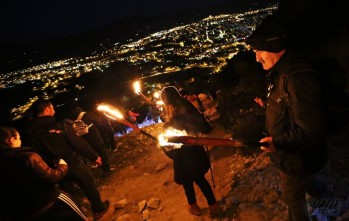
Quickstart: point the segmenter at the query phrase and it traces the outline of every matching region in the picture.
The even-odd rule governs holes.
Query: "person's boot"
[[[217,202],[214,204],[209,206],[209,211],[210,217],[214,218],[217,217],[222,216],[223,212],[221,208],[218,204]]]
[[[192,214],[198,216],[202,215],[201,214],[201,208],[195,203],[190,205],[188,205],[188,211]]]
[[[110,202],[107,200],[103,203],[104,205],[104,206],[103,210],[96,212],[94,212],[94,216],[95,220],[97,220],[101,218],[101,217],[105,215],[105,214],[108,210],[110,206]]]

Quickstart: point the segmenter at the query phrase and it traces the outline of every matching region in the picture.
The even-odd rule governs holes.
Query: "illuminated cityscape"
[[[210,16],[202,20],[188,24],[184,24],[168,30],[164,30],[150,35],[140,39],[129,39],[125,44],[115,43],[113,47],[102,52],[94,52],[90,56],[69,58],[38,65],[24,69],[0,74],[0,90],[10,90],[15,87],[19,87],[24,84],[30,84],[33,93],[23,95],[24,99],[21,103],[14,107],[10,107],[12,120],[20,119],[22,115],[33,102],[38,99],[38,95],[52,98],[61,93],[69,93],[68,87],[76,78],[93,71],[102,72],[107,69],[112,63],[119,62],[125,62],[138,67],[146,66],[150,67],[138,74],[138,78],[145,80],[148,78],[168,74],[178,73],[196,68],[207,70],[211,73],[217,73],[226,64],[226,60],[232,57],[240,50],[245,48],[243,41],[254,29],[257,23],[262,20],[265,16],[272,13],[277,8],[277,4],[269,7],[237,14],[227,14],[214,16]],[[75,84],[74,88],[79,90],[84,88],[84,85]]]

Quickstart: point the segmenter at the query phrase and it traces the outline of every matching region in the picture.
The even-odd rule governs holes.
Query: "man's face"
[[[273,53],[275,52],[262,51],[254,50],[254,51],[256,55],[256,61],[262,64],[264,70],[270,70],[279,60],[285,52],[285,50],[283,50],[279,52]]]
[[[15,133],[17,134],[13,137],[11,137],[11,144],[10,142],[11,147],[15,148],[19,148],[21,145],[21,141],[20,136],[18,132]]]

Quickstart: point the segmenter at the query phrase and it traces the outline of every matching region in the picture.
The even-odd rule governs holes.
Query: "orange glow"
[[[161,100],[160,100],[155,103],[159,106],[163,106],[164,104],[165,103]]]
[[[160,93],[156,91],[156,92],[153,93],[153,97],[156,99],[159,99],[160,97]]]
[[[108,105],[99,105],[97,108],[97,110],[101,111],[106,112],[106,116],[113,118],[122,119],[123,117],[123,115],[115,108]]]
[[[141,90],[140,81],[137,81],[133,83],[133,86],[136,94],[140,94],[141,92]]]
[[[161,133],[158,137],[158,141],[161,147],[162,146],[173,146],[174,149],[179,148],[183,145],[182,144],[178,143],[169,143],[167,137],[172,136],[180,136],[187,135],[186,131],[182,130],[183,131],[179,130],[170,127],[164,132],[166,133]]]

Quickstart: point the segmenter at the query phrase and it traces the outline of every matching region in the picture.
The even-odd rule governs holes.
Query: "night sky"
[[[75,34],[85,30],[101,27],[122,18],[161,15],[168,13],[175,13],[179,11],[213,6],[218,5],[235,3],[240,4],[239,1],[229,0],[133,0],[76,0],[44,1],[32,0],[28,1],[24,0],[2,0],[0,4],[0,22],[1,26],[0,39],[2,44],[45,39],[51,37],[60,37]]]

